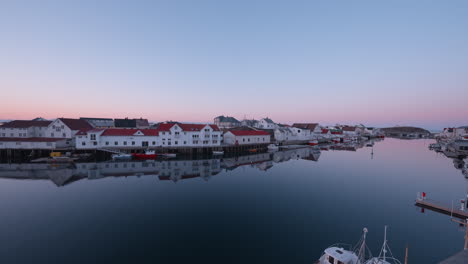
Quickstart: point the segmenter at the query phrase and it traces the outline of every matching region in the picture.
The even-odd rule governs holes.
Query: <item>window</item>
[[[10,137],[14,137],[14,133],[9,134],[12,136]],[[53,137],[53,134],[52,135]]]
[[[186,142],[185,140],[183,144],[184,144],[185,146]]]
[[[211,136],[209,135],[205,135],[205,138],[209,138]]]
[[[156,145],[156,142],[154,141],[153,140],[152,145]]]
[[[263,141],[265,141],[265,138],[263,138]]]
[[[125,141],[124,140],[123,145],[127,145],[127,142]]]
[[[203,141],[203,144],[208,144],[210,142],[208,141]]]
[[[61,128],[64,129],[64,125],[62,125]]]
[[[118,142],[116,141],[115,140],[114,145],[118,145]]]
[[[245,142],[245,138],[243,138],[243,142]]]
[[[96,146],[97,144],[97,142],[93,142],[93,145]]]
[[[217,140],[213,140],[213,144],[217,144]]]
[[[177,145],[178,145],[178,141],[175,141],[174,144]]]
[[[2,133],[2,136],[5,137],[6,136],[5,133]]]
[[[21,142],[16,142],[16,145],[21,145]]]
[[[210,130],[208,129],[203,130],[206,132],[210,132]]]
[[[328,260],[330,263],[334,263],[334,258],[332,256],[328,256]]]
[[[51,133],[51,137],[54,137],[54,133]]]
[[[135,141],[132,141],[132,145],[135,145]]]
[[[86,142],[82,142],[82,146],[85,146],[86,144]]]
[[[142,144],[143,147],[147,147],[149,145],[147,141],[143,141]]]
[[[66,138],[66,133],[64,133],[62,134],[63,138]]]
[[[198,144],[198,140],[194,140],[193,143],[194,144]]]
[[[250,138],[249,137],[248,142],[250,142]]]
[[[175,132],[175,135],[179,135],[181,133],[179,132]]]
[[[96,140],[96,134],[91,134],[90,137],[91,140]],[[64,135],[65,135],[65,134],[64,133]]]
[[[199,135],[192,135],[192,138],[199,138]]]
[[[52,146],[52,143],[51,142],[47,142],[46,145],[48,146]]]

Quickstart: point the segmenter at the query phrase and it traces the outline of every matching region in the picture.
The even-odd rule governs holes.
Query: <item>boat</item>
[[[146,153],[133,153],[131,154],[133,159],[140,160],[146,160],[155,159],[157,156],[154,150],[148,150],[144,152]]]
[[[269,144],[267,148],[269,149],[267,150],[277,150],[280,148],[278,146],[274,144],[270,144],[270,146]]]
[[[343,143],[349,143],[353,140],[350,138],[344,138],[342,139]]]
[[[213,151],[212,154],[215,155],[223,155],[224,153],[224,151]]]
[[[118,154],[114,154],[111,156],[113,160],[131,160],[132,158],[132,154],[129,154],[122,153]]]
[[[313,146],[317,146],[318,144],[318,140],[310,140],[308,143],[308,145]]]
[[[340,143],[341,141],[341,139],[339,138],[336,138],[332,139],[332,142],[335,143]]]
[[[366,235],[368,231],[366,227],[363,230],[363,234],[360,241],[356,245],[353,249],[351,246],[342,244],[336,244],[331,246],[324,250],[324,253],[316,263],[317,264],[365,264],[366,258],[366,253],[368,250],[366,244]]]
[[[252,153],[256,153],[257,151],[257,149],[248,149],[248,151]]]
[[[371,258],[371,259],[364,263],[367,264],[401,264],[401,263],[398,259],[394,258],[388,245],[386,237],[387,237],[387,226],[385,226],[384,239],[384,241],[380,252],[378,257]],[[390,256],[386,256],[387,252],[391,255]]]

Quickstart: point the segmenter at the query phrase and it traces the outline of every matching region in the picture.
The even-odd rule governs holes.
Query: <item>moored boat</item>
[[[113,154],[112,157],[113,160],[130,160],[132,159],[132,155],[130,154],[120,153],[122,154]]]
[[[163,154],[159,154],[159,156],[167,158],[174,158],[178,155],[175,153],[161,153]]]
[[[368,231],[366,227],[363,230],[363,234],[361,239],[356,246],[355,246],[353,250],[350,246],[346,245],[339,244],[328,247],[320,258],[316,263],[319,264],[364,264],[366,260],[366,253],[368,250],[366,244],[366,235]]]
[[[133,153],[131,154],[134,159],[140,160],[144,160],[155,159],[157,156],[154,150],[148,150],[144,152],[146,153]]]
[[[308,145],[313,146],[317,146],[318,144],[318,140],[310,140],[308,143]]]
[[[224,151],[213,151],[212,154],[215,155],[223,155],[224,153]]]
[[[270,144],[270,146],[269,144],[267,148],[269,149],[267,150],[277,150],[280,148],[278,146],[274,144]]]
[[[387,230],[387,226],[385,226],[384,239],[384,241],[380,252],[378,257],[375,257],[368,260],[365,264],[401,264],[401,263],[398,259],[394,258],[389,247],[387,243],[387,234],[386,236]],[[391,256],[387,256],[387,251],[390,255]]]

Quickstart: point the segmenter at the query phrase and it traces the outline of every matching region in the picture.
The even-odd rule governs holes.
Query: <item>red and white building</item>
[[[46,121],[24,120],[15,120],[6,123],[0,126],[0,137],[21,138],[43,137],[47,137],[46,135],[46,131],[48,127],[53,121]]]
[[[210,124],[193,124],[171,123],[165,124],[160,124],[157,129],[159,132],[160,142],[162,147],[207,147],[220,146],[223,139],[222,137],[222,133],[218,127],[218,126]]]
[[[133,129],[111,128],[109,129],[100,129],[84,130],[77,133],[76,136],[75,142],[76,149],[108,149],[112,148],[117,149],[148,148],[160,146],[159,132],[155,129]]]
[[[259,144],[266,144],[270,143],[270,134],[264,131],[246,130],[230,130],[224,134],[224,143],[228,145],[238,145]]]

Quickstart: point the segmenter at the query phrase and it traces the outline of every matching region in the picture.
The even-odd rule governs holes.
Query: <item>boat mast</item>
[[[359,250],[358,259],[362,262],[360,263],[364,263],[365,259],[366,241],[366,235],[368,231],[368,229],[366,228],[364,228],[363,231],[362,243]]]
[[[386,239],[387,235],[387,225],[385,225],[384,238],[384,242],[382,250],[383,252],[383,259],[385,262],[386,256],[386,251],[387,237]]]

